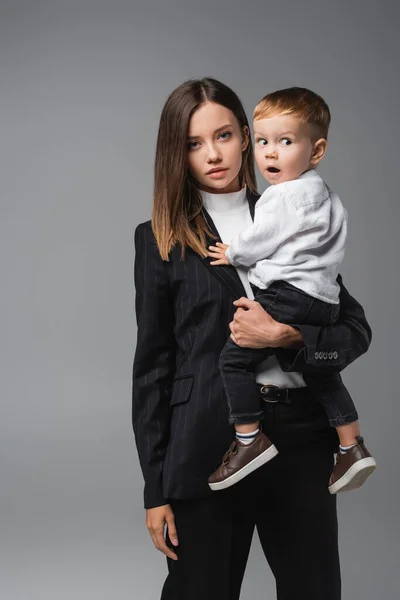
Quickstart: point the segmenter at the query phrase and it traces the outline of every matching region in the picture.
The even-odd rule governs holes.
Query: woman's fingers
[[[238,344],[237,339],[235,336],[235,335],[232,330],[232,329],[231,327],[231,332],[230,339],[236,344]]]
[[[167,546],[164,536],[164,532],[165,524],[174,520],[172,511],[169,505],[166,505],[152,509],[148,509],[147,513],[146,524],[155,547],[166,556],[174,560],[178,559],[177,555]],[[176,530],[175,531],[175,539],[177,539]]]
[[[157,528],[150,532],[153,542],[156,548],[166,556],[174,560],[177,560],[177,556],[166,544],[164,536],[164,527],[160,527],[162,528]]]
[[[209,246],[208,249],[208,254],[216,254],[220,255],[224,254],[224,250],[223,250],[220,248],[213,246]]]
[[[212,265],[228,265],[230,264],[226,256],[225,251],[228,247],[228,245],[217,242],[217,246],[209,246],[207,253],[208,257],[216,259],[215,261],[210,263]]]
[[[255,305],[259,303],[246,297],[242,297],[232,303],[238,308],[243,308],[248,310],[255,307]]]
[[[171,511],[171,516],[167,517],[167,521],[168,535],[170,540],[174,546],[178,546],[178,537],[176,528],[175,524],[175,520],[173,515]]]
[[[260,348],[271,347],[273,348],[281,346],[283,337],[282,328],[288,327],[273,319],[266,310],[264,310],[260,303],[243,297],[234,302],[237,309],[229,326],[231,331],[231,338],[239,347]]]
[[[216,250],[217,250],[221,251],[221,249],[225,251],[229,246],[226,244],[219,242],[218,243],[217,241],[216,246],[209,246],[209,249]]]

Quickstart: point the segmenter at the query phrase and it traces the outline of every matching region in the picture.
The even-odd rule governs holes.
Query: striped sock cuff
[[[236,432],[236,437],[242,440],[247,440],[256,437],[260,430],[259,428],[254,431],[255,432],[245,433],[247,434]]]

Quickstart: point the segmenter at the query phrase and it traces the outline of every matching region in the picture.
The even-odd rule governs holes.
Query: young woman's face
[[[207,101],[199,107],[191,117],[188,130],[188,166],[191,174],[198,184],[200,189],[212,193],[228,193],[240,190],[239,175],[242,164],[242,153],[246,148],[249,142],[249,133],[246,127],[242,130],[234,114],[227,108],[219,104]]]

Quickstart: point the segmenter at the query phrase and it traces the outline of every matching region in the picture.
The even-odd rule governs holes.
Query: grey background
[[[267,92],[288,85],[308,86],[324,96],[333,112],[328,154],[321,167],[321,174],[340,195],[349,212],[349,238],[343,272],[345,284],[364,306],[374,333],[371,350],[346,371],[344,378],[355,398],[362,417],[362,429],[380,467],[362,491],[339,497],[340,540],[345,598],[369,600],[398,597],[399,531],[398,440],[399,400],[395,383],[398,360],[398,112],[399,16],[396,2],[326,2],[315,0],[270,3],[259,1],[160,1],[1,1],[0,24],[1,355],[0,484],[1,520],[0,597],[8,600],[125,599],[152,600],[158,598],[166,570],[163,557],[153,548],[145,528],[141,478],[130,423],[131,364],[135,340],[132,275],[134,226],[150,216],[155,139],[161,107],[170,91],[187,78],[211,75],[231,86],[242,99],[250,115],[254,104]],[[273,579],[255,538],[243,590],[243,599],[275,598]]]

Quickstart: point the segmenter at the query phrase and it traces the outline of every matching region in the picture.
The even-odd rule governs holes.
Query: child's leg
[[[229,419],[239,433],[245,433],[253,431],[257,428],[262,417],[261,403],[259,389],[255,379],[256,366],[275,353],[275,349],[270,347],[262,348],[243,348],[237,345],[229,338],[220,355],[219,367],[229,405],[230,413]],[[301,316],[309,311],[309,297],[302,292],[297,293],[296,289],[283,282],[275,282],[266,289],[261,290],[252,285],[256,301],[274,318],[285,323],[301,321]]]
[[[245,445],[250,445],[255,439],[259,433],[260,429],[260,421],[252,423],[246,424],[235,424],[236,438],[239,442]]]
[[[260,422],[258,421],[253,423],[247,424],[235,424],[235,431],[241,434],[246,434],[250,433],[259,428]]]
[[[220,355],[220,370],[229,406],[229,422],[234,425],[236,432],[236,438],[224,456],[221,464],[217,469],[208,479],[209,486],[214,491],[225,489],[235,484],[274,457],[278,451],[272,443],[259,428],[260,423],[263,413],[259,389],[255,379],[255,367],[271,353],[270,349],[258,349],[242,348],[229,339]]]
[[[317,401],[322,404],[327,415],[331,426],[337,429],[340,441],[345,445],[349,445],[355,442],[355,437],[359,436],[358,421],[358,414],[352,398],[342,381],[339,373],[315,373],[309,374],[304,373],[304,378],[307,384],[312,390],[315,395]],[[338,429],[344,426],[344,429]]]
[[[270,348],[260,349],[242,348],[229,339],[221,353],[219,364],[221,374],[229,407],[229,422],[235,426],[240,426],[237,431],[245,433],[255,430],[263,414],[259,390],[255,377],[256,366],[268,357],[272,353]]]
[[[364,444],[364,440],[360,435],[360,430],[357,412],[353,400],[338,374],[324,375],[314,375],[305,377],[307,384],[313,389],[317,398],[325,408],[331,426],[336,428],[339,438],[340,444],[334,469],[330,478],[328,488],[331,494],[356,489],[363,484],[376,467],[376,462]]]
[[[359,421],[357,420],[347,424],[336,426],[336,430],[338,434],[339,439],[341,447],[348,447],[353,445],[357,443],[357,439],[360,435],[360,430]]]

